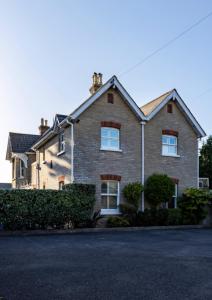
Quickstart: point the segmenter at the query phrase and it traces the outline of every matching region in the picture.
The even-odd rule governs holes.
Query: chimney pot
[[[100,73],[96,74],[98,73],[94,72],[92,77],[93,81],[91,88],[89,90],[91,94],[94,94],[102,85],[102,74]]]
[[[41,118],[41,123],[39,127],[40,136],[41,135],[43,135],[49,128],[48,123],[48,119],[47,121],[46,119],[44,123],[44,118]]]

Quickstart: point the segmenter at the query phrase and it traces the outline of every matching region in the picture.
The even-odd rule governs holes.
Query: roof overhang
[[[60,123],[61,127],[64,123],[66,123],[68,118],[74,120],[76,119],[100,97],[105,93],[111,88],[117,88],[119,92],[125,101],[131,109],[141,121],[145,121],[146,119],[145,115],[143,113],[129,94],[118,80],[116,76],[112,76],[101,88],[100,86],[99,90],[90,97],[81,105],[65,119]]]
[[[35,151],[39,148],[50,139],[56,134],[55,130],[53,129],[51,130],[45,135],[36,143],[33,145],[31,149],[34,151]]]
[[[189,109],[176,90],[172,90],[174,91],[166,97],[151,113],[147,116],[147,121],[151,120],[170,100],[174,101],[178,107],[182,112],[185,116],[188,121],[195,131],[199,139],[200,138],[206,136],[206,134],[205,132],[200,125]]]

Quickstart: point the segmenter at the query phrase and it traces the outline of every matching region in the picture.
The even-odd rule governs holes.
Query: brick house
[[[27,180],[27,187],[42,189],[60,189],[66,183],[91,183],[96,185],[96,209],[101,209],[103,214],[118,214],[118,204],[123,201],[122,190],[127,183],[138,181],[144,184],[145,180],[153,173],[165,173],[172,178],[175,183],[175,193],[172,206],[177,207],[176,198],[187,187],[197,187],[199,174],[198,159],[198,140],[206,134],[175,89],[168,92],[139,108],[115,75],[102,85],[102,75],[94,73],[92,85],[90,89],[91,96],[69,115],[56,115],[52,127],[48,127],[47,122],[42,119],[39,136],[29,135],[24,135],[27,141],[24,145],[18,133],[15,137],[15,141],[19,140],[20,148],[19,153],[15,147],[13,134],[9,134],[7,157],[12,163],[13,169],[13,188],[26,188],[23,179]],[[145,207],[144,195],[142,195],[141,208]]]

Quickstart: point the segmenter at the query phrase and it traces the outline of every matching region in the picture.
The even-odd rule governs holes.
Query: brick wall
[[[102,96],[79,117],[79,122],[74,125],[74,138],[75,142],[74,159],[74,174],[75,182],[91,183],[96,184],[96,196],[97,200],[96,204],[96,208],[100,208],[100,192],[101,180],[100,175],[105,174],[117,175],[121,176],[120,187],[121,192],[126,183],[141,180],[141,126],[139,121],[134,114],[116,91],[112,89],[108,93],[112,93],[114,96],[114,103],[112,104],[107,102],[107,93]],[[123,152],[104,151],[100,150],[101,134],[101,122],[110,121],[113,123],[121,125],[120,134],[120,147]],[[123,198],[121,194],[121,202]]]
[[[167,108],[165,107],[150,121],[145,126],[145,180],[154,172],[165,173],[171,177],[179,179],[179,194],[186,188],[192,186],[197,187],[197,157],[198,145],[197,138],[194,131],[174,102],[170,101],[173,106],[173,113],[167,113]],[[166,157],[161,155],[162,151],[162,130],[169,129],[178,132],[178,153],[181,157]]]

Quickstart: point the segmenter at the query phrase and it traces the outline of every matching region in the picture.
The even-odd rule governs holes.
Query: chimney
[[[41,123],[39,127],[40,136],[41,135],[42,135],[49,129],[48,122],[46,119],[44,122],[44,118],[41,118]]]
[[[102,85],[102,74],[100,73],[97,74],[95,71],[92,77],[93,82],[91,88],[89,90],[91,94],[94,94]]]

